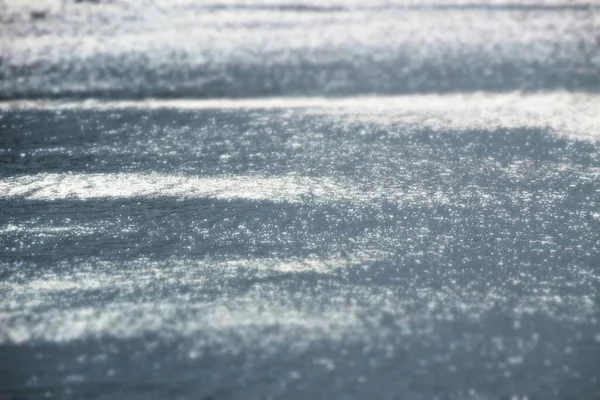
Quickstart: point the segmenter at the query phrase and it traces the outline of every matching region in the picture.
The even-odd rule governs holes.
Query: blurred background
[[[258,0],[254,1],[226,0],[205,1],[115,0],[80,1],[70,0],[3,0],[1,5],[2,53],[0,92],[3,98],[76,97],[191,97],[195,98],[277,96],[343,96],[365,94],[439,93],[473,91],[554,90],[596,90],[600,87],[599,66],[598,5],[587,1],[549,0],[503,0],[473,1],[451,0],[292,1]]]

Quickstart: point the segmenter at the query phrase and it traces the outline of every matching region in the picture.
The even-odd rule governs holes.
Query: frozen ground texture
[[[106,1],[92,2],[0,0],[0,399],[384,399],[596,399],[600,394],[600,17],[597,5],[589,2],[335,1]]]

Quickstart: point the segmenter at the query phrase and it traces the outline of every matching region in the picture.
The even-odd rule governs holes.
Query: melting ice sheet
[[[0,384],[10,393],[21,391],[29,396],[146,398],[145,386],[166,398],[177,392],[184,398],[223,397],[224,386],[234,398],[264,398],[265,393],[299,393],[336,398],[353,389],[359,398],[399,391],[414,399],[451,394],[458,398],[493,399],[502,396],[553,398],[562,395],[597,393],[599,383],[596,377],[600,333],[598,320],[600,203],[600,160],[597,94],[555,92],[551,93],[463,94],[359,97],[340,99],[306,98],[234,100],[46,101],[15,100],[0,103],[1,144],[0,220],[0,360],[11,360],[16,372]]]

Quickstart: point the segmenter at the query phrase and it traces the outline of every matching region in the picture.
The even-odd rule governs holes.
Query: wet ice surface
[[[31,3],[2,1],[3,57],[0,69],[0,201],[0,399],[149,399],[311,398],[494,399],[588,399],[600,397],[600,102],[593,8],[581,2],[490,2],[486,5],[444,1],[422,5],[410,2],[322,4],[260,1],[247,5],[221,0],[200,7],[183,0],[168,8],[157,2],[106,2],[49,7],[46,17],[30,20]],[[204,75],[224,78],[211,86]],[[514,89],[544,89],[523,94]],[[109,40],[117,29],[120,41]]]
[[[269,108],[157,107],[66,107],[59,111],[33,108],[3,111],[1,195],[3,252],[0,350],[4,364],[3,392],[33,398],[45,396],[84,398],[201,398],[389,396],[399,393],[408,398],[501,398],[515,396],[534,398],[588,398],[597,395],[600,336],[598,317],[600,202],[600,150],[593,134],[597,122],[583,104],[556,129],[544,118],[518,118],[503,111],[502,95],[499,106],[483,107],[481,123],[506,120],[507,124],[434,124],[445,115],[440,110],[408,111],[386,106],[362,114],[343,101],[336,107],[273,107]]]

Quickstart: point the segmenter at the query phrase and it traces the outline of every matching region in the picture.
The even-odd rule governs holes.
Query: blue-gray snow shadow
[[[78,116],[67,114],[64,128],[44,132],[41,121],[55,114],[42,113],[19,123],[0,142],[15,155],[26,154],[24,162],[3,157],[5,176],[42,172],[91,172],[154,171],[152,157],[166,162],[165,173],[187,165],[191,176],[229,172],[302,172],[308,175],[352,178],[357,187],[382,196],[366,203],[341,200],[320,203],[309,197],[298,203],[243,200],[157,198],[28,200],[17,197],[0,201],[3,216],[1,280],[23,284],[48,274],[69,279],[85,263],[88,272],[106,275],[154,263],[177,280],[155,280],[138,292],[127,292],[118,287],[58,289],[36,311],[107,305],[122,301],[160,303],[184,294],[194,305],[244,296],[254,289],[265,289],[262,299],[267,305],[286,300],[290,310],[328,314],[356,301],[365,331],[363,338],[324,338],[308,342],[277,323],[258,327],[251,338],[241,338],[245,331],[228,330],[219,346],[203,338],[206,332],[171,339],[151,334],[126,340],[107,336],[61,343],[34,342],[0,346],[0,397],[34,399],[49,395],[55,398],[267,398],[364,398],[373,394],[410,399],[453,398],[590,398],[598,397],[598,285],[592,276],[600,262],[598,244],[600,195],[591,169],[598,167],[598,145],[556,138],[540,130],[519,129],[490,131],[412,132],[366,124],[337,127],[331,122],[300,119],[284,129],[273,112],[265,122],[257,122],[250,114],[236,119],[228,113],[136,113],[134,130],[127,115],[118,112],[81,120],[85,128],[75,128]],[[451,320],[435,313],[429,334],[403,334],[401,316],[383,309],[384,300],[392,300],[414,320],[427,311],[420,289],[475,301],[493,291],[502,296],[477,319],[450,300]],[[244,269],[246,261],[259,259],[329,262],[338,259],[332,267],[288,271]],[[247,160],[223,166],[217,155],[243,151],[266,153],[266,165],[251,165]],[[421,183],[433,200],[405,201],[386,198],[387,188],[403,191]],[[567,301],[516,318],[514,307],[532,295],[534,308],[554,295]],[[566,317],[575,298],[592,298],[591,312],[575,322]],[[204,158],[185,149],[199,139],[212,153]],[[96,148],[108,151],[87,161],[68,154]],[[241,263],[233,275],[210,265],[235,259]],[[46,147],[59,149],[55,159],[36,158],[36,151]],[[501,170],[514,162],[525,162],[526,169],[510,176]],[[130,145],[132,158],[105,156]],[[170,118],[184,120],[182,132],[172,134]],[[268,349],[251,344],[258,338],[276,338]],[[192,129],[214,116],[216,122],[199,134]],[[191,274],[206,276],[208,285],[186,282]],[[297,141],[307,149],[291,151],[286,141]],[[436,191],[449,196],[452,202],[435,202]],[[236,352],[227,345],[240,342],[251,343]],[[241,140],[240,133],[254,131],[253,139]],[[388,298],[369,297],[379,291],[390,293]],[[364,129],[371,134],[358,137],[357,130]],[[319,142],[309,133],[325,134]],[[182,264],[192,266],[177,276]],[[176,156],[168,156],[166,149],[176,149]],[[112,121],[103,125],[96,121],[105,118]],[[135,156],[146,148],[147,156]]]
[[[534,399],[557,398],[587,399],[597,397],[600,391],[597,375],[597,362],[600,352],[594,340],[595,325],[557,321],[542,315],[530,315],[522,318],[520,328],[513,327],[512,320],[501,312],[492,311],[475,323],[467,318],[436,322],[432,335],[395,335],[395,322],[384,316],[373,323],[374,335],[355,341],[324,339],[297,346],[305,340],[300,336],[273,345],[268,349],[250,347],[241,352],[231,352],[226,347],[211,345],[198,347],[194,342],[200,338],[162,340],[151,335],[132,339],[105,338],[75,341],[62,344],[39,343],[14,346],[0,345],[0,355],[4,366],[0,375],[0,395],[8,399],[75,398],[98,399],[145,399],[149,397],[185,399],[261,399],[268,396],[274,398],[338,398],[359,399],[375,395],[385,398],[426,399],[436,397],[450,399],[480,398],[503,399],[518,395]],[[276,325],[265,327],[258,335],[277,336],[279,329]],[[387,333],[382,340],[377,333]]]
[[[3,133],[0,137],[0,176],[9,176],[40,173],[89,172],[147,172],[201,175],[234,174],[270,174],[295,173],[314,176],[329,174],[360,180],[389,177],[402,172],[402,167],[418,169],[424,159],[434,161],[440,166],[434,171],[472,167],[471,175],[480,171],[473,166],[486,166],[488,179],[499,166],[488,165],[495,162],[502,164],[525,160],[534,162],[567,163],[580,167],[600,166],[600,150],[595,143],[561,138],[545,129],[528,127],[506,129],[498,128],[488,131],[473,129],[432,131],[415,125],[360,122],[351,122],[325,115],[303,115],[303,111],[243,110],[227,111],[205,110],[186,111],[166,110],[61,111],[24,111],[3,113]],[[437,180],[433,174],[427,178]]]
[[[475,199],[467,205],[400,205],[389,203],[356,206],[351,204],[322,205],[203,199],[137,198],[122,200],[63,200],[57,201],[3,200],[2,206],[14,226],[34,219],[36,226],[90,225],[104,228],[82,237],[77,231],[36,237],[35,231],[5,234],[9,247],[25,246],[15,251],[5,250],[4,278],[24,282],[51,272],[59,277],[77,273],[80,260],[90,264],[94,273],[120,272],[138,258],[158,263],[165,273],[178,268],[178,259],[205,262],[196,273],[207,277],[208,286],[186,284],[186,271],[179,279],[155,282],[140,292],[124,293],[118,288],[66,290],[52,294],[59,301],[36,308],[103,306],[120,300],[159,302],[184,294],[192,303],[201,303],[242,296],[254,288],[264,288],[290,303],[291,310],[326,313],[345,303],[359,305],[366,329],[363,338],[324,338],[297,346],[306,340],[275,323],[254,329],[250,338],[239,337],[246,331],[226,331],[220,344],[211,343],[204,329],[191,336],[166,338],[149,334],[131,340],[108,336],[70,341],[62,344],[39,342],[0,346],[0,359],[6,360],[0,376],[0,394],[9,398],[105,398],[140,399],[152,396],[187,399],[344,397],[360,399],[377,392],[383,396],[393,393],[406,399],[444,398],[506,398],[517,394],[534,398],[590,398],[600,390],[595,374],[599,353],[596,341],[598,301],[594,304],[594,313],[575,323],[567,318],[569,306],[553,308],[558,317],[542,310],[515,318],[513,306],[540,290],[551,296],[592,296],[599,291],[578,273],[598,266],[597,235],[600,225],[580,210],[595,210],[593,189],[575,190],[566,199],[548,204],[534,181],[531,192],[540,191],[540,203],[507,202],[489,207]],[[383,310],[377,298],[368,297],[379,290],[393,290],[392,297],[412,319],[427,311],[427,302],[412,302],[421,289],[455,293],[465,299],[482,297],[491,289],[505,296],[478,319],[456,309],[450,318],[433,318],[430,334],[402,334],[402,315]],[[347,261],[331,270],[256,273],[242,268],[232,275],[210,267],[211,261],[262,258],[325,260],[333,253]],[[352,261],[357,249],[373,247],[383,253],[380,260]],[[255,338],[276,338],[269,348],[251,346]],[[200,240],[197,232],[205,228],[211,233]],[[248,236],[235,234],[243,222]],[[277,298],[267,296],[262,300],[277,303]],[[249,343],[240,352],[237,342]],[[266,233],[262,242],[253,241]],[[140,249],[126,248],[139,243]]]
[[[524,200],[511,196],[519,187],[495,195],[493,204],[487,204],[475,193],[464,197],[463,204],[438,204],[434,202],[353,204],[341,201],[331,204],[315,203],[309,199],[301,204],[243,200],[183,199],[168,197],[115,199],[63,200],[28,200],[15,198],[0,200],[0,207],[5,213],[2,255],[5,262],[17,264],[21,261],[55,263],[89,257],[115,261],[137,258],[164,260],[172,257],[198,259],[207,257],[224,259],[254,257],[324,257],[332,253],[348,253],[368,249],[401,256],[408,260],[426,257],[439,257],[459,265],[473,263],[485,266],[501,262],[507,264],[523,262],[559,266],[574,263],[593,265],[598,261],[597,234],[600,230],[600,219],[592,217],[600,200],[592,182],[559,191],[560,196],[548,197],[544,192],[551,189],[545,181],[526,183],[527,192],[532,194]]]

